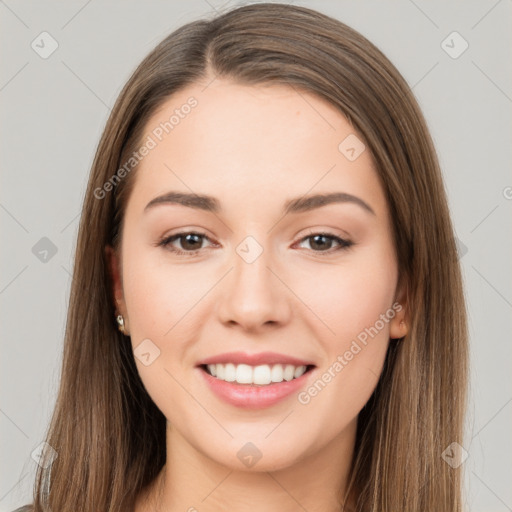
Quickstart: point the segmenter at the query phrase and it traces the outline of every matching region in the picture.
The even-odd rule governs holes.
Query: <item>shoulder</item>
[[[31,505],[27,505],[20,507],[13,511],[14,512],[32,512],[33,510],[33,506]]]

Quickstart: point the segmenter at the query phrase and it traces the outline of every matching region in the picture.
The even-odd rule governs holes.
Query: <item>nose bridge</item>
[[[235,248],[236,255],[233,256],[234,273],[233,278],[237,283],[238,286],[246,286],[260,288],[264,293],[268,292],[270,270],[267,268],[272,265],[268,247],[264,248],[262,244],[253,236],[249,235]]]
[[[273,268],[272,251],[266,247],[252,236],[248,236],[236,246],[232,259],[232,265],[233,269],[228,278],[228,287],[221,299],[220,315],[223,321],[232,321],[253,328],[271,322],[283,322],[289,311],[286,303],[287,299],[285,289],[269,268]]]

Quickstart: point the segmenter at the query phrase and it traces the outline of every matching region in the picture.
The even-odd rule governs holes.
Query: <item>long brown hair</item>
[[[165,462],[165,418],[146,392],[135,366],[130,339],[116,329],[115,308],[105,251],[107,244],[118,248],[124,210],[136,172],[136,166],[106,192],[105,185],[141,143],[142,130],[153,113],[172,94],[204,78],[225,77],[246,85],[287,84],[330,102],[347,118],[372,154],[389,205],[401,283],[406,284],[409,332],[403,340],[390,344],[384,369],[375,391],[359,415],[357,438],[348,491],[360,512],[456,512],[462,509],[460,468],[452,468],[440,455],[453,441],[462,444],[468,366],[466,310],[455,239],[437,155],[425,121],[410,88],[391,62],[366,38],[339,21],[308,8],[268,3],[243,6],[208,19],[187,23],[164,39],[140,64],[123,89],[106,124],[93,163],[81,214],[66,329],[61,379],[57,401],[46,439],[59,456],[45,469],[39,468],[34,489],[33,511],[120,512],[132,510],[137,494],[156,477]]]

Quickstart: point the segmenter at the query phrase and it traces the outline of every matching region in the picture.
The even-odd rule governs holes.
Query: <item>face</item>
[[[334,107],[312,95],[283,86],[245,86],[217,78],[205,90],[205,84],[191,86],[170,98],[147,124],[143,140],[156,142],[137,167],[134,187],[126,207],[120,254],[110,252],[116,298],[134,349],[136,365],[146,389],[166,418],[176,436],[203,456],[226,466],[251,469],[250,456],[261,457],[255,468],[266,471],[287,467],[353,436],[358,414],[376,387],[390,339],[405,335],[400,323],[405,310],[396,305],[398,272],[387,204],[369,150],[361,146],[362,138]],[[197,102],[193,108],[183,108],[191,96]],[[173,128],[161,129],[174,113]],[[329,194],[338,194],[331,203],[320,198]]]

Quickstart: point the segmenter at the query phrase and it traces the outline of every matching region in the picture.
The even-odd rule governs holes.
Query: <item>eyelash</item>
[[[170,243],[187,235],[194,235],[209,239],[209,237],[204,233],[193,231],[181,232],[162,239],[155,245],[160,246],[178,255],[194,256],[203,249],[198,249],[191,251],[185,251],[171,246]],[[331,239],[339,244],[338,249],[323,251],[318,251],[310,250],[313,252],[321,256],[328,255],[341,250],[347,250],[355,244],[350,240],[341,238],[333,234],[324,232],[312,232],[298,241],[300,243],[316,236],[320,236]]]

